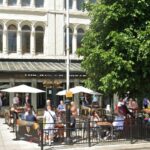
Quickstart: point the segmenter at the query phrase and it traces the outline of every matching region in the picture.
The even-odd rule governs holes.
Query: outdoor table
[[[112,126],[112,123],[106,121],[102,122],[104,121],[100,121],[96,123],[98,124],[96,125],[103,126]]]
[[[148,114],[150,114],[150,109],[143,109],[142,111]]]
[[[110,134],[108,134],[112,137],[110,138],[113,139],[113,127],[112,123],[105,121],[100,121],[96,123],[98,127],[99,126],[103,128],[106,127],[106,128],[110,128]],[[102,128],[102,130],[103,130],[103,129]]]

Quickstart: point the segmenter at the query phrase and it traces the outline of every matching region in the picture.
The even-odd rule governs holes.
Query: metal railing
[[[40,145],[41,149],[42,150],[43,150],[45,145],[49,146],[54,145],[58,145],[63,144],[61,145],[70,144],[85,144],[89,146],[90,147],[93,145],[101,143],[113,144],[111,143],[116,142],[123,142],[128,141],[132,143],[138,140],[149,140],[150,138],[150,123],[145,121],[142,117],[137,117],[139,118],[128,118],[124,120],[118,120],[118,122],[123,121],[123,126],[113,126],[113,123],[104,121],[96,123],[95,122],[91,122],[89,119],[85,120],[80,120],[76,121],[76,125],[74,128],[68,127],[70,128],[66,128],[66,122],[62,124],[63,123],[57,124],[47,124],[42,122],[36,123],[24,122],[23,120],[19,120],[20,122],[19,124],[18,121],[14,119],[14,123],[13,128],[16,134],[16,139],[20,139],[21,138],[27,140],[38,143]],[[70,137],[69,138],[65,135],[70,135]],[[66,134],[68,132],[71,134]],[[30,128],[28,131],[28,127]]]

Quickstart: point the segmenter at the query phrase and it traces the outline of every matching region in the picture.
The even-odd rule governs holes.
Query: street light
[[[70,78],[69,79],[70,75],[70,58],[69,54],[70,56],[69,51],[69,0],[66,0],[66,50],[67,54],[66,67],[66,90],[68,91],[69,90]]]
[[[72,142],[71,138],[70,137],[70,118],[71,114],[70,109],[70,98],[72,98],[72,94],[69,92],[70,80],[70,58],[69,54],[70,56],[69,52],[70,54],[69,49],[69,0],[66,0],[66,48],[67,56],[66,60],[67,58],[66,63],[66,92],[67,90],[66,95],[66,142],[67,144],[71,144]]]

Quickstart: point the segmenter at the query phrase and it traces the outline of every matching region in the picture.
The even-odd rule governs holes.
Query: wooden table
[[[99,121],[99,122],[97,122],[97,125],[103,128],[103,127],[106,127],[107,129],[110,128],[110,132],[109,132],[110,134],[109,135],[111,135],[111,140],[113,140],[113,126],[112,123],[106,121]],[[103,130],[103,129],[102,129]],[[108,131],[109,131],[109,130]]]
[[[150,114],[150,109],[143,109],[142,111],[146,113]]]
[[[101,121],[96,123],[98,124],[96,125],[101,126],[112,126],[112,123],[104,121],[104,122]]]

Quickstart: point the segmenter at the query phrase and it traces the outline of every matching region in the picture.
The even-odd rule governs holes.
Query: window
[[[81,10],[83,6],[84,0],[78,0],[77,3],[77,9],[80,10]]]
[[[72,1],[74,0],[69,0],[69,9],[72,9],[72,3],[73,5]],[[64,0],[64,6],[66,10],[66,0]]]
[[[36,47],[35,46],[36,52],[37,53],[43,53],[43,49],[44,35],[44,31],[42,27],[40,26],[36,27],[36,28],[35,32],[36,30],[35,37],[35,45]]]
[[[3,0],[0,0],[0,5],[3,5]]]
[[[17,39],[16,41],[17,35],[17,29],[15,25],[10,25],[8,28],[8,49],[9,53],[16,53],[16,49]]]
[[[29,26],[26,25],[22,27],[22,50],[23,54],[26,53],[30,53],[30,37],[31,31]]]
[[[44,5],[44,0],[35,0],[35,7],[43,7]]]
[[[69,46],[70,54],[72,54],[72,43],[73,33],[71,29],[69,29]],[[65,53],[66,55],[67,45],[66,40],[67,36],[66,31],[65,29]]]
[[[79,28],[77,32],[77,48],[80,48],[81,46],[81,41],[82,39],[84,34],[84,30],[80,28]]]
[[[8,6],[15,6],[17,4],[17,0],[8,0]]]
[[[3,28],[1,24],[0,26],[0,52],[2,52],[3,46]]]
[[[30,0],[22,0],[22,6],[30,6]]]

